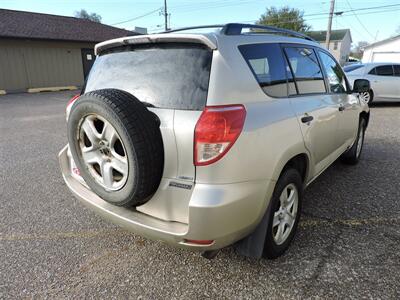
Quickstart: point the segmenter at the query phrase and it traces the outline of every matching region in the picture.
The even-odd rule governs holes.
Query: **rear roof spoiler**
[[[217,49],[217,45],[216,40],[213,35],[195,34],[172,34],[157,34],[147,35],[131,36],[119,38],[103,42],[96,44],[95,49],[95,54],[97,55],[104,51],[104,50],[120,46],[127,45],[141,44],[160,43],[176,42],[185,43],[196,43],[203,44],[213,50]]]

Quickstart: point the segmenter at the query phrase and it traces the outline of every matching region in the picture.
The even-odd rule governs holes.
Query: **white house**
[[[372,44],[365,47],[362,59],[362,63],[373,62],[393,62],[400,63],[400,35],[398,35]]]
[[[351,36],[350,29],[341,29],[339,30],[332,30],[331,35],[329,49],[333,56],[338,60],[341,65],[348,61],[349,56],[351,47],[352,40]],[[306,33],[309,36],[318,42],[318,43],[326,48],[326,31],[311,31]]]

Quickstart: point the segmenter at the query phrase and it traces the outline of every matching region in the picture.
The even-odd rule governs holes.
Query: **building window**
[[[334,50],[337,50],[338,48],[338,43],[336,40],[334,43]]]

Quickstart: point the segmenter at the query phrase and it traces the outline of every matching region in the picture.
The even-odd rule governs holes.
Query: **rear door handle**
[[[305,116],[301,118],[301,122],[304,123],[308,123],[312,121],[313,121],[314,117],[313,119],[313,116]]]

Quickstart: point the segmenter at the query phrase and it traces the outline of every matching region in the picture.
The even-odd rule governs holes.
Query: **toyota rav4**
[[[239,252],[247,256],[274,258],[283,254],[293,239],[300,217],[304,189],[338,158],[348,164],[356,164],[360,158],[369,117],[369,107],[357,95],[370,89],[368,80],[356,80],[351,88],[341,67],[328,51],[303,34],[272,27],[243,24],[228,24],[184,29],[159,34],[125,37],[100,43],[95,48],[97,57],[80,95],[71,99],[67,106],[68,144],[59,154],[63,177],[71,192],[85,204],[106,218],[138,234],[184,248],[201,251],[207,257],[212,257],[219,248],[234,244]]]

